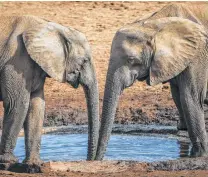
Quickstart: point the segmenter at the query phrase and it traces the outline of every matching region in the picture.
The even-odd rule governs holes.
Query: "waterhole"
[[[188,156],[190,147],[188,143],[180,142],[175,138],[171,138],[155,136],[121,135],[112,135],[109,143],[105,157],[105,160],[129,160],[145,162],[168,160],[179,159],[177,158]],[[43,161],[74,161],[85,160],[87,155],[87,134],[63,134],[59,135],[52,134],[42,135],[42,142],[40,154]],[[15,150],[15,155],[20,159],[18,160],[23,160],[25,156],[24,141],[24,137],[19,137],[17,143]]]

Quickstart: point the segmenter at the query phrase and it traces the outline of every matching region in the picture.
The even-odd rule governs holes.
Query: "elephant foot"
[[[207,145],[203,145],[202,143],[198,142],[199,143],[195,143],[192,148],[191,150],[191,154],[190,152],[191,157],[203,157],[208,156],[208,149]],[[205,144],[207,144],[206,142]]]
[[[187,127],[185,123],[179,122],[177,126],[177,128],[178,130],[187,131]]]
[[[24,164],[33,165],[41,166],[41,165],[45,162],[41,160],[40,157],[32,157],[28,158],[25,158],[23,161]]]
[[[0,156],[0,163],[18,163],[18,158],[15,157],[13,153],[5,153],[1,155]]]

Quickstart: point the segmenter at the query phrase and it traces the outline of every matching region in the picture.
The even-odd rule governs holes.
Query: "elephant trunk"
[[[98,143],[98,147],[97,151],[96,160],[102,160],[104,156],[107,146],[110,136],[112,129],[113,124],[117,106],[118,101],[121,91],[121,83],[118,78],[117,79],[115,72],[113,75],[109,70],[108,73],[106,81],[104,96],[103,105],[102,117],[100,130]]]
[[[98,86],[96,78],[94,71],[90,74],[91,76],[91,82],[87,82],[83,84],[82,83],[85,94],[86,100],[87,100],[88,116],[88,149],[87,160],[94,160],[96,155],[97,147],[99,132],[99,99]]]

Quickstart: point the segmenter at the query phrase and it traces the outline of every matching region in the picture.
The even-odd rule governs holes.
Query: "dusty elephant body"
[[[111,50],[110,60],[107,74],[103,104],[101,127],[99,137],[96,159],[99,160],[103,159],[111,132],[119,96],[125,88],[129,87],[137,80],[141,81],[146,80],[149,85],[154,85],[166,82],[170,82],[172,95],[181,116],[181,122],[178,129],[187,129],[193,146],[191,152],[191,156],[205,156],[208,152],[207,136],[205,128],[203,105],[204,100],[206,96],[207,86],[208,63],[207,32],[208,18],[206,14],[207,5],[204,5],[200,10],[196,7],[179,5],[168,5],[148,18],[142,20],[138,20],[133,23],[127,25],[118,30],[113,40]]]
[[[0,73],[1,97],[4,107],[4,112],[3,129],[0,147],[0,163],[11,162],[16,162],[17,158],[13,154],[13,150],[16,144],[17,137],[20,130],[24,124],[26,154],[25,163],[30,163],[41,164],[39,153],[41,138],[41,131],[43,122],[45,107],[44,94],[43,90],[45,78],[49,76],[60,82],[67,82],[75,88],[80,84],[84,87],[88,109],[89,130],[88,149],[88,159],[93,160],[95,156],[97,145],[99,124],[98,95],[98,87],[94,67],[91,58],[91,51],[87,40],[85,36],[77,30],[70,28],[32,16],[24,16],[20,17],[0,17]]]
[[[134,21],[137,22],[140,24],[146,23],[150,20],[154,20],[166,17],[179,17],[183,18],[188,19],[196,23],[204,26],[207,31],[208,29],[208,18],[207,13],[208,9],[208,5],[204,3],[188,3],[184,4],[175,4],[167,5],[157,12],[153,14],[150,17],[139,20],[141,19]],[[180,115],[180,119],[179,123],[177,127],[180,130],[187,130],[187,128],[186,124],[180,104],[177,97],[177,92],[178,92],[174,87],[172,83],[171,86],[171,91],[173,95],[176,95],[173,97]],[[208,97],[205,99],[205,103],[208,104]],[[207,94],[208,95],[208,91]]]

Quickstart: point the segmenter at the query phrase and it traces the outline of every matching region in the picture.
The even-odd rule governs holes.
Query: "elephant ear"
[[[66,78],[65,73],[67,52],[66,54],[66,40],[62,34],[62,30],[64,31],[64,27],[60,25],[57,24],[57,26],[53,23],[49,22],[49,23],[39,25],[33,28],[29,29],[23,33],[23,40],[27,51],[30,56],[48,75],[53,78],[60,82],[64,82]],[[61,26],[62,29],[60,29]]]
[[[166,18],[166,24],[163,23],[162,28],[156,34],[152,42],[154,53],[150,68],[150,85],[155,85],[160,83],[165,82],[173,78],[178,75],[189,66],[189,64],[193,62],[198,59],[197,54],[199,54],[201,49],[202,49],[206,42],[206,38],[207,36],[203,26],[197,24],[188,20],[176,17],[172,18]],[[158,19],[159,22],[163,21],[162,19]]]

